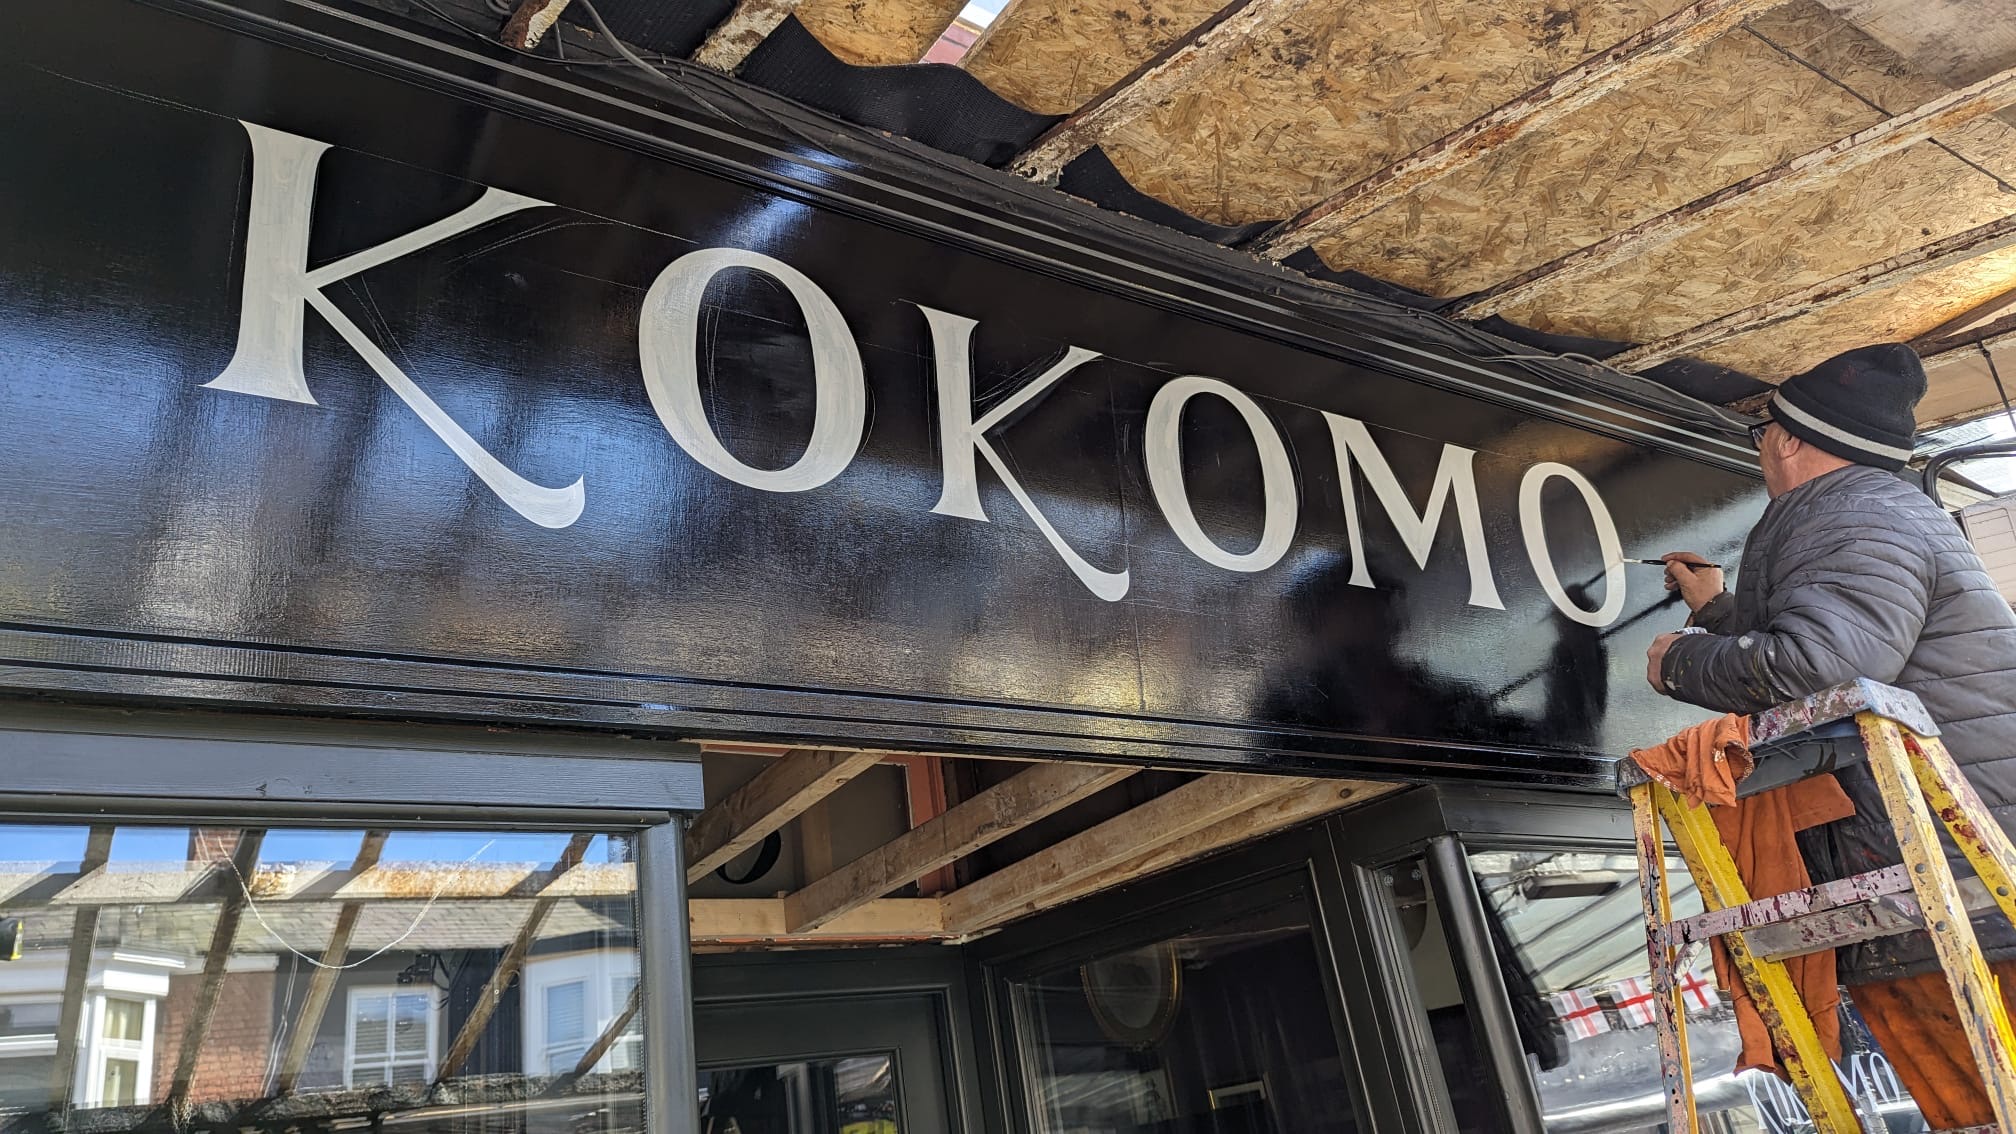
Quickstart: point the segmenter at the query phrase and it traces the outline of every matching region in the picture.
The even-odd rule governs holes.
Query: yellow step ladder
[[[2016,849],[1961,774],[1915,694],[1861,679],[1764,712],[1753,719],[1752,744],[1758,767],[1738,790],[1743,796],[1832,770],[1866,754],[1903,856],[1901,865],[1753,902],[1705,806],[1693,806],[1625,760],[1618,768],[1619,791],[1632,801],[1663,1079],[1671,1134],[1694,1134],[1698,1127],[1679,978],[1684,956],[1702,943],[1720,936],[1771,1035],[1782,1064],[1820,1134],[1853,1134],[1864,1129],[1782,962],[1785,958],[1910,929],[1928,928],[2001,1131],[2016,1131],[2016,1038],[1976,939],[1963,897],[1941,848],[1934,816],[1942,820],[2003,915],[2016,923]],[[1671,917],[1662,821],[1701,893],[1706,913],[1678,921]],[[1877,906],[1883,896],[1913,894],[1921,919],[1903,920]]]

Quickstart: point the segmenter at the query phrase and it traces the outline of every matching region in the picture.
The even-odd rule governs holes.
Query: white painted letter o
[[[1520,521],[1527,553],[1544,591],[1563,615],[1574,621],[1597,628],[1607,627],[1623,612],[1626,594],[1621,544],[1614,522],[1593,484],[1578,471],[1560,463],[1544,462],[1529,468],[1522,480],[1519,496]],[[1605,595],[1603,604],[1593,612],[1577,606],[1566,593],[1554,565],[1545,532],[1541,496],[1547,481],[1556,478],[1565,480],[1580,492],[1594,524],[1604,567]]]
[[[1207,563],[1235,572],[1257,572],[1276,564],[1286,552],[1295,534],[1299,508],[1290,462],[1282,440],[1269,419],[1250,397],[1225,382],[1201,376],[1184,376],[1163,384],[1152,400],[1146,424],[1145,461],[1152,492],[1170,526],[1186,547]],[[1219,546],[1201,529],[1188,500],[1181,456],[1180,429],[1184,406],[1192,396],[1208,393],[1225,399],[1240,413],[1256,444],[1263,476],[1264,521],[1258,546],[1246,553],[1230,553]]]
[[[714,248],[691,252],[665,267],[648,291],[639,316],[639,351],[647,394],[663,426],[679,446],[706,468],[737,483],[770,492],[800,492],[821,486],[844,470],[856,454],[865,428],[866,396],[862,363],[852,333],[832,300],[806,275],[775,258],[742,249]],[[732,266],[762,272],[777,280],[789,291],[805,316],[813,357],[813,376],[816,387],[813,431],[804,453],[792,465],[776,470],[757,469],[741,461],[724,447],[708,421],[701,395],[698,362],[699,315],[706,288],[716,274]]]

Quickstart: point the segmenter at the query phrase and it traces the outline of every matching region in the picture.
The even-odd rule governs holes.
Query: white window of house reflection
[[[538,1060],[535,1070],[552,1076],[584,1071],[624,1071],[637,1069],[641,1039],[641,1017],[632,998],[638,982],[636,956],[633,951],[600,949],[533,958],[526,965],[527,1008],[524,1026],[527,1060]],[[580,1063],[616,1021],[629,1017],[598,1059],[586,1069]]]
[[[425,1081],[433,1077],[436,1061],[436,1017],[434,997],[424,991],[396,988],[352,989],[350,999],[346,1079],[351,1085],[382,1085]]]
[[[1665,1115],[1636,860],[1632,854],[1522,850],[1475,852],[1470,862],[1497,941],[1499,958],[1550,1134],[1591,1134],[1660,1129]],[[1705,1129],[1727,1133],[1805,1134],[1814,1128],[1792,1088],[1765,1072],[1733,1073],[1741,1046],[1731,1001],[1717,989],[1705,949],[1682,979],[1698,1109]],[[1842,1073],[1865,1116],[1892,1134],[1922,1134],[1926,1125],[1852,1008],[1844,1012]],[[1701,912],[1701,897],[1678,858],[1668,861],[1675,918]]]

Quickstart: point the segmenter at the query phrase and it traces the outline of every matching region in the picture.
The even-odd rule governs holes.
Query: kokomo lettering
[[[1202,376],[1184,376],[1162,385],[1151,402],[1145,432],[1145,463],[1153,496],[1171,527],[1184,545],[1207,563],[1235,572],[1258,572],[1278,563],[1293,541],[1299,510],[1291,466],[1282,440],[1269,419],[1250,397],[1225,382]],[[1263,521],[1261,538],[1251,552],[1235,553],[1223,549],[1203,531],[1188,500],[1180,442],[1181,420],[1188,399],[1200,394],[1216,395],[1231,404],[1240,414],[1257,448],[1262,472]]]
[[[919,305],[931,329],[939,411],[943,486],[933,513],[988,522],[978,494],[976,453],[984,457],[1016,501],[1077,578],[1096,596],[1111,602],[1124,597],[1130,586],[1129,571],[1108,572],[1093,566],[1069,546],[1035,504],[985,436],[988,431],[1000,425],[1078,367],[1101,356],[1097,353],[1072,346],[1062,359],[978,419],[973,416],[971,342],[977,322],[969,318]]]
[[[1360,420],[1326,412],[1336,457],[1350,552],[1353,563],[1350,585],[1375,588],[1365,553],[1353,473],[1353,457],[1418,567],[1425,568],[1444,512],[1453,497],[1471,581],[1469,605],[1504,610],[1491,569],[1475,479],[1473,450],[1445,443],[1426,505],[1417,515],[1386,458]]]
[[[1579,472],[1561,463],[1545,462],[1528,469],[1521,481],[1519,496],[1520,519],[1526,550],[1543,589],[1562,614],[1574,621],[1597,628],[1607,627],[1621,614],[1625,601],[1625,573],[1623,569],[1621,543],[1613,521],[1593,484]],[[1580,493],[1594,525],[1604,569],[1605,600],[1594,612],[1580,608],[1568,594],[1556,571],[1547,541],[1541,497],[1547,481],[1557,478],[1565,480]]]
[[[235,352],[223,372],[205,387],[312,405],[317,404],[307,384],[303,362],[305,308],[312,305],[371,368],[496,495],[526,519],[548,528],[566,528],[578,519],[586,499],[581,479],[563,488],[541,487],[510,470],[456,423],[323,293],[326,287],[509,214],[549,203],[489,187],[475,203],[441,220],[311,271],[307,264],[318,168],[328,144],[242,121],[253,146],[253,176],[240,321]]]
[[[704,467],[737,483],[771,492],[801,492],[824,485],[845,469],[857,452],[865,426],[866,396],[862,364],[852,333],[832,300],[802,272],[772,257],[740,249],[712,248],[683,255],[660,273],[645,296],[639,322],[639,349],[646,392],[662,424],[675,442]],[[765,273],[785,286],[804,314],[812,350],[815,393],[814,423],[808,447],[796,462],[780,470],[759,470],[739,460],[723,446],[706,417],[698,367],[700,313],[706,287],[717,274],[734,267]]]

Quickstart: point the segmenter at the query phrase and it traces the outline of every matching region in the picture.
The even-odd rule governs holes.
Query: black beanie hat
[[[1912,456],[1916,422],[1913,408],[1927,390],[1926,374],[1916,352],[1901,343],[1865,346],[1835,356],[1779,384],[1771,402],[1771,418],[1794,436],[1829,453],[1865,465],[1898,472]]]

